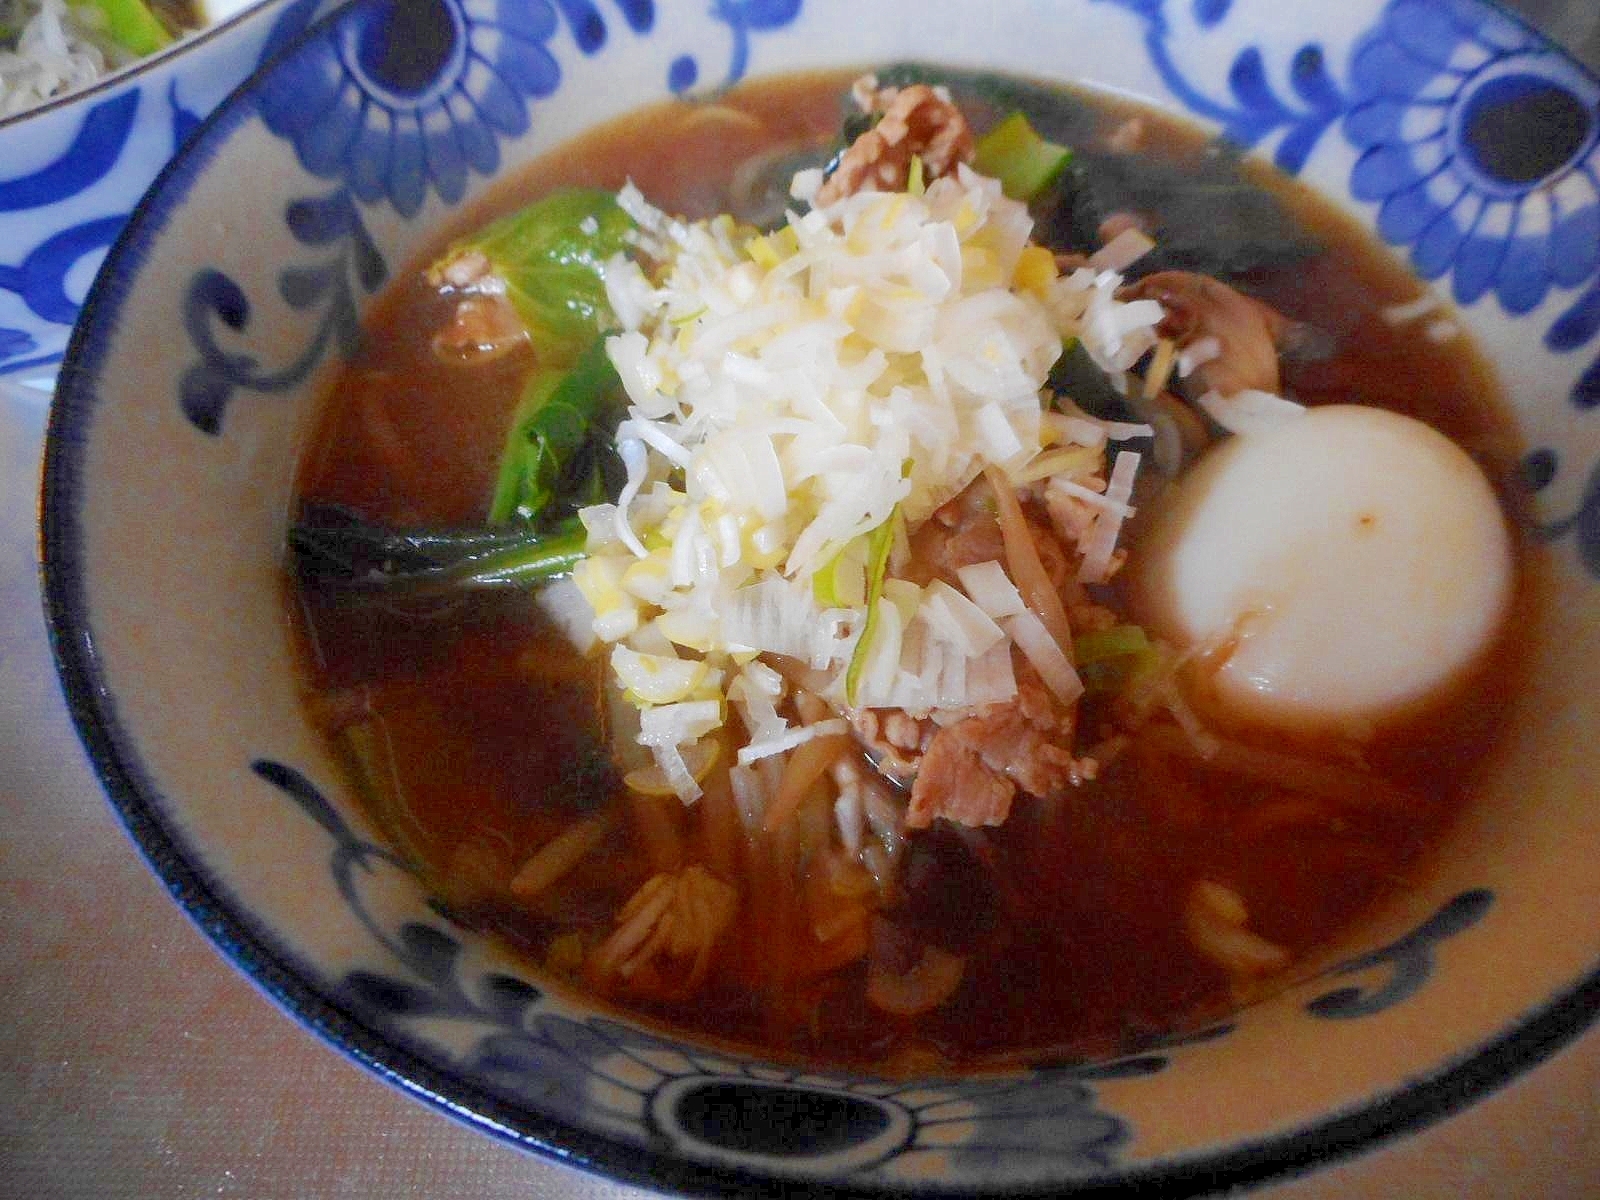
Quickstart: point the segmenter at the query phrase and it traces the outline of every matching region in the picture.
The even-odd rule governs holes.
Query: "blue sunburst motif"
[[[618,1136],[731,1166],[812,1172],[825,1177],[867,1177],[893,1164],[894,1173],[914,1177],[943,1163],[989,1171],[1003,1160],[1075,1175],[1111,1167],[1132,1133],[1125,1121],[1101,1107],[1092,1081],[1151,1074],[1167,1065],[1164,1056],[1150,1055],[1097,1066],[1068,1067],[1000,1078],[905,1080],[824,1075],[764,1065],[706,1051],[605,1019],[576,1020],[551,1013],[533,1013],[508,1030],[484,1037],[467,1059],[468,1069],[495,1089],[612,1129]]]
[[[1532,31],[1471,0],[1395,0],[1352,56],[1344,133],[1361,152],[1350,183],[1355,198],[1379,203],[1378,230],[1391,243],[1408,247],[1417,273],[1430,281],[1450,274],[1454,298],[1465,306],[1492,292],[1508,312],[1521,314],[1538,307],[1552,287],[1574,287],[1591,278],[1600,259],[1600,187],[1592,157],[1600,127],[1600,86]]]
[[[561,71],[546,45],[559,26],[556,12],[548,0],[386,0],[351,10],[332,36],[321,38],[266,79],[257,103],[268,128],[292,142],[304,167],[320,178],[341,179],[362,202],[386,199],[405,217],[419,212],[431,187],[448,204],[461,200],[471,171],[486,176],[499,167],[500,142],[528,129],[528,99],[550,94],[558,86]]]

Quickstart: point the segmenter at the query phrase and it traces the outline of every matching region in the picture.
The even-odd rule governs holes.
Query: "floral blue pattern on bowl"
[[[554,10],[549,4],[503,0],[499,3],[460,5],[394,3],[364,11],[364,19],[345,22],[337,39],[323,39],[266,82],[256,103],[269,128],[294,142],[302,164],[318,177],[340,180],[365,204],[385,199],[402,215],[415,216],[430,188],[449,204],[461,200],[469,172],[490,175],[499,165],[499,139],[523,134],[528,126],[527,103],[556,89],[560,73],[545,44],[558,27]]]
[[[319,0],[268,1],[92,88],[0,122],[0,375],[46,376],[60,360],[92,276],[144,191],[202,118],[261,65],[292,29],[300,28],[322,5]]]
[[[1343,125],[1348,138],[1363,151],[1350,181],[1353,195],[1379,205],[1378,229],[1390,243],[1409,248],[1412,265],[1425,280],[1449,275],[1455,300],[1470,305],[1489,292],[1512,314],[1535,309],[1553,287],[1577,287],[1595,272],[1600,199],[1593,173],[1582,163],[1594,148],[1600,85],[1532,34],[1507,20],[1491,19],[1474,27],[1450,21],[1450,14],[1400,3],[1359,48],[1351,65],[1351,101]]]
[[[200,132],[146,201],[112,259],[61,390],[47,484],[47,592],[59,660],[80,728],[124,818],[164,879],[224,950],[311,1027],[394,1083],[495,1135],[639,1182],[746,1194],[785,1181],[884,1195],[927,1184],[1011,1195],[1090,1183],[1184,1194],[1259,1181],[1433,1122],[1548,1055],[1593,1022],[1600,981],[1592,963],[1478,1042],[1426,1060],[1358,1102],[1219,1144],[1145,1153],[1140,1089],[1193,1086],[1220,1054],[1258,1043],[1264,1027],[1366,1054],[1365,1031],[1463,984],[1460,962],[1529,903],[1472,877],[1455,881],[1381,936],[1302,977],[1275,1007],[1106,1061],[1062,1061],[998,1076],[898,1080],[781,1066],[690,1045],[595,1010],[499,961],[423,892],[401,856],[369,840],[313,761],[276,747],[296,738],[219,726],[207,739],[234,772],[229,802],[299,847],[297,889],[348,937],[336,952],[286,932],[248,899],[266,885],[192,835],[196,813],[164,789],[138,728],[139,703],[96,624],[99,573],[87,500],[99,413],[111,400],[158,405],[184,462],[227,483],[194,507],[231,502],[235,476],[287,406],[308,404],[318,376],[354,347],[363,310],[439,222],[502,170],[539,150],[544,106],[560,104],[576,78],[604,79],[609,56],[648,51],[627,86],[637,102],[735,82],[752,71],[856,62],[852,5],[830,0],[723,0],[704,6],[614,0],[361,0],[314,27],[308,0],[297,0],[272,35],[294,44]],[[1524,27],[1477,0],[1410,0],[1318,5],[1272,21],[1245,0],[1079,0],[1062,8],[1107,39],[1107,81],[1155,79],[1164,96],[1233,141],[1331,189],[1454,298],[1463,319],[1521,334],[1515,375],[1559,381],[1552,396],[1518,395],[1532,449],[1525,464],[1543,533],[1592,599],[1600,571],[1600,418],[1588,355],[1600,322],[1600,214],[1597,210],[1596,81]],[[269,257],[181,247],[190,193],[230,165],[261,162]],[[129,399],[107,364],[127,361],[137,294],[182,329]],[[996,25],[978,56],[1010,67],[1021,45]],[[1521,123],[1531,110],[1556,131],[1533,139]],[[817,30],[833,29],[832,59],[817,58]],[[248,570],[270,578],[276,542]],[[922,5],[889,6],[909,27]]]

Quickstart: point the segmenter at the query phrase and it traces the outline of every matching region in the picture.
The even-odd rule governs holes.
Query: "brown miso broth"
[[[747,832],[730,808],[629,795],[608,763],[603,655],[580,660],[522,591],[419,604],[349,603],[291,585],[291,605],[310,713],[326,727],[378,823],[462,921],[492,931],[554,977],[584,988],[580,956],[610,929],[619,908],[656,872],[699,862],[738,887],[742,903],[698,992],[683,1000],[607,999],[674,1029],[788,1058],[891,1066],[1117,1052],[1216,1017],[1255,994],[1192,946],[1182,914],[1196,880],[1222,879],[1247,902],[1252,930],[1302,961],[1423,869],[1470,794],[1517,676],[1518,636],[1507,636],[1438,715],[1380,735],[1367,749],[1372,770],[1393,791],[1363,801],[1335,784],[1319,800],[1193,757],[1169,727],[1134,743],[1099,776],[1059,798],[1020,797],[1006,823],[978,830],[945,822],[907,836],[893,908],[899,928],[923,931],[967,965],[948,1001],[916,1016],[891,1016],[868,1003],[864,957],[838,965],[803,926],[808,879],[777,887],[773,876],[822,856],[832,811],[814,803],[777,833]],[[369,318],[364,344],[328,397],[298,475],[299,500],[339,503],[392,526],[482,524],[507,426],[535,354],[528,348],[470,367],[439,360],[430,341],[452,308],[421,271],[433,252],[397,280]],[[1463,335],[1439,344],[1383,312],[1418,295],[1417,282],[1350,219],[1302,186],[1248,163],[1243,177],[1272,198],[1316,250],[1287,264],[1251,263],[1232,282],[1331,339],[1331,351],[1284,358],[1283,389],[1304,403],[1361,402],[1420,417],[1470,452],[1514,512],[1517,441],[1490,372]],[[754,157],[826,146],[836,138],[850,73],[749,82],[713,102],[673,103],[636,113],[547,154],[457,220],[433,247],[561,187],[635,185],[658,207],[693,218],[722,212],[736,170]],[[1063,89],[1063,130],[1044,130],[1094,157],[1139,121],[1139,155],[1181,172],[1213,152],[1193,126],[1121,99]],[[598,843],[557,886],[524,903],[507,889],[519,866],[575,822],[609,815]],[[955,88],[979,130],[1000,110]],[[1245,745],[1280,748],[1283,738],[1226,728]],[[1089,704],[1078,728],[1092,730],[1098,714]],[[1137,524],[1122,543],[1138,554]],[[1292,980],[1294,965],[1261,988]]]

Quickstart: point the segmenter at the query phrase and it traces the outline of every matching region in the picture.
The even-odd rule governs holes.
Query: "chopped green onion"
[[[1074,657],[1087,690],[1098,693],[1115,693],[1138,681],[1160,664],[1161,656],[1142,628],[1136,625],[1118,625],[1106,630],[1079,634],[1073,641]]]
[[[120,46],[136,55],[149,55],[173,43],[175,37],[142,0],[88,0],[91,6],[99,11],[105,19],[107,35]]]
[[[867,580],[866,617],[846,672],[845,688],[847,702],[854,705],[860,678],[869,656],[870,643],[878,623],[877,613],[882,597],[889,558],[900,516],[900,508],[897,503],[889,519],[869,533],[867,543]]]
[[[813,594],[816,601],[822,608],[853,608],[864,604],[866,596],[867,536],[856,539],[840,551],[821,569],[813,575]]]
[[[1024,113],[1015,112],[988,131],[977,143],[974,167],[978,172],[999,179],[1006,195],[1023,202],[1032,201],[1056,181],[1071,160],[1071,150],[1045,140],[1033,129]]]
[[[920,155],[913,155],[910,162],[906,192],[913,196],[922,196],[926,190],[924,163]]]
[[[1149,641],[1142,627],[1135,625],[1118,625],[1106,630],[1085,633],[1075,637],[1073,646],[1075,659],[1080,665],[1108,659],[1135,654],[1149,648]]]

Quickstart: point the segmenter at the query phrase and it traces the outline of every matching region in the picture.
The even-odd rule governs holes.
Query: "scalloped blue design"
[[[528,129],[528,102],[555,91],[561,71],[547,45],[564,24],[580,52],[593,56],[606,46],[609,32],[601,8],[588,0],[389,0],[356,9],[313,49],[296,55],[292,65],[275,73],[260,92],[256,104],[269,129],[293,143],[301,163],[318,178],[342,181],[363,204],[385,199],[403,216],[416,215],[431,190],[449,205],[461,201],[470,174],[490,175],[499,167],[499,143]],[[803,0],[715,0],[711,14],[731,29],[732,49],[723,87],[740,79],[748,72],[751,34],[783,28],[798,17]],[[655,24],[654,0],[615,0],[625,25],[636,35],[649,35]],[[668,67],[668,90],[681,94],[699,82],[699,68],[692,55],[682,55]]]
[[[1290,174],[1298,174],[1324,134],[1336,121],[1361,154],[1350,178],[1353,197],[1379,204],[1378,230],[1390,243],[1409,247],[1416,272],[1429,281],[1450,274],[1456,301],[1468,306],[1491,291],[1513,315],[1534,309],[1552,287],[1574,287],[1591,279],[1600,265],[1600,177],[1592,160],[1600,134],[1600,84],[1538,35],[1476,0],[1390,0],[1376,27],[1355,43],[1343,87],[1332,77],[1319,44],[1306,43],[1290,56],[1287,96],[1268,75],[1261,46],[1240,47],[1228,71],[1228,97],[1215,97],[1187,77],[1174,58],[1168,0],[1102,0],[1132,11],[1146,23],[1145,48],[1165,84],[1189,112],[1220,125],[1222,136],[1246,148],[1278,136],[1273,163]],[[1587,296],[1548,344],[1560,350],[1587,340],[1600,325],[1599,302]],[[1226,15],[1227,5],[1195,0],[1196,23],[1209,27]],[[1552,140],[1548,118],[1553,114],[1568,119],[1569,135]],[[1535,148],[1516,162],[1505,148],[1518,143]]]
[[[1552,287],[1573,287],[1593,277],[1600,260],[1600,186],[1590,159],[1600,132],[1600,85],[1536,34],[1479,4],[1392,0],[1379,26],[1354,48],[1350,68],[1350,107],[1343,124],[1347,138],[1362,152],[1350,179],[1353,196],[1379,204],[1378,229],[1389,242],[1410,248],[1412,265],[1425,280],[1450,275],[1454,298],[1465,306],[1492,292],[1509,313],[1524,314],[1538,306]],[[1556,138],[1546,119],[1548,106],[1564,99],[1577,119],[1568,138]],[[1504,142],[1514,138],[1534,147],[1523,161],[1514,161]]]
[[[270,131],[292,142],[302,166],[319,178],[341,181],[364,204],[386,199],[404,217],[417,214],[430,190],[451,205],[463,198],[469,174],[489,175],[499,167],[499,140],[520,135],[528,128],[527,102],[556,89],[560,71],[546,44],[559,28],[555,9],[545,0],[389,0],[358,7],[300,50],[266,81],[255,102]]]
[[[1336,977],[1368,973],[1377,968],[1387,968],[1387,976],[1381,984],[1368,990],[1358,986],[1342,987],[1318,996],[1305,1005],[1307,1012],[1326,1019],[1348,1019],[1373,1015],[1399,1004],[1420,990],[1432,975],[1438,945],[1480,922],[1495,902],[1493,893],[1487,889],[1476,889],[1457,895],[1413,931],[1387,945],[1334,966],[1325,975]]]

